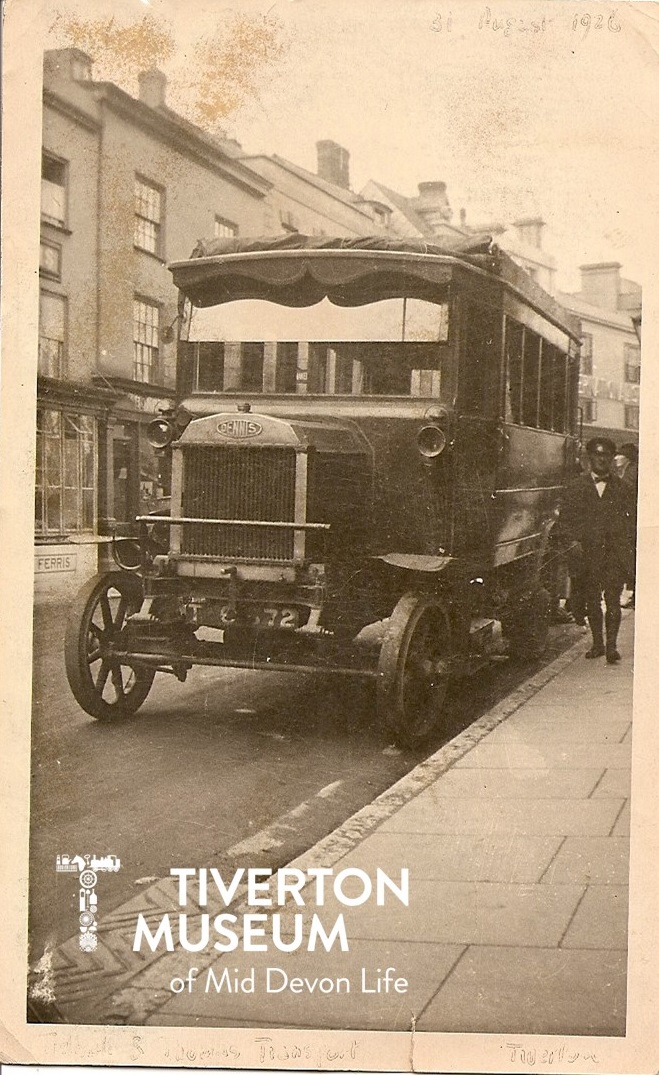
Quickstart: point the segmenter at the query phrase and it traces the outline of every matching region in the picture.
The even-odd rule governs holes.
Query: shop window
[[[61,227],[65,227],[67,216],[67,163],[44,152],[42,156],[41,197],[41,217],[43,221]]]
[[[136,175],[135,182],[135,203],[134,246],[157,256],[162,256],[162,216],[163,190]]]
[[[40,295],[39,313],[38,375],[56,378],[63,378],[66,372],[65,351],[67,301],[65,297],[42,291]]]
[[[626,429],[639,430],[639,407],[635,405],[626,405],[625,408],[624,420]]]
[[[145,383],[158,383],[160,379],[159,346],[159,324],[160,310],[158,305],[141,298],[135,296],[133,304],[134,377],[135,380]]]
[[[91,416],[43,409],[38,411],[37,428],[35,523],[36,534],[41,536],[94,531],[94,506],[96,498],[96,470],[94,421]]]
[[[597,408],[596,401],[591,399],[580,399],[579,404],[581,410],[582,418],[584,423],[591,423],[595,421],[597,417]]]

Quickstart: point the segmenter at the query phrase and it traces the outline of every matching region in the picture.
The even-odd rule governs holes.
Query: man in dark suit
[[[592,637],[592,644],[585,657],[591,659],[606,655],[607,663],[614,664],[621,659],[617,647],[617,637],[621,618],[620,599],[624,584],[633,569],[633,527],[634,507],[632,490],[614,473],[613,462],[616,451],[615,444],[608,437],[594,437],[586,445],[590,471],[573,480],[566,488],[560,509],[559,526],[568,551],[568,562],[574,573],[579,573],[582,579],[586,610]],[[602,613],[602,594],[606,609],[605,618]],[[606,630],[606,645],[604,639],[604,626]]]
[[[616,471],[625,483],[631,487],[634,501],[634,561],[636,546],[636,517],[638,501],[638,447],[632,443],[626,443],[621,446],[615,459]],[[635,594],[636,584],[634,571],[625,582],[629,593],[627,600],[622,602],[622,607],[635,607]]]

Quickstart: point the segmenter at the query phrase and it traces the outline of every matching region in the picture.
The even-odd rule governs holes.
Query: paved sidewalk
[[[163,953],[132,967],[124,936],[124,973],[115,977],[103,1014],[97,1005],[93,1021],[122,1021],[152,1025],[340,1028],[464,1032],[624,1035],[625,1027],[633,617],[625,612],[619,643],[625,660],[617,666],[583,659],[586,637],[493,711],[293,865],[307,871],[312,865],[365,871],[374,879],[378,867],[398,881],[402,867],[410,868],[409,907],[390,895],[380,908],[373,897],[361,906],[345,907],[330,893],[323,907],[314,905],[312,885],[304,890],[305,906],[282,910],[283,940],[292,941],[295,910],[303,917],[304,943],[298,951],[234,952],[220,957],[212,951]],[[343,913],[350,951],[305,951],[309,924],[316,911],[327,931]],[[171,880],[150,904],[152,930],[166,906],[175,921],[178,909]],[[104,929],[134,928],[138,900],[112,914]],[[193,988],[174,995],[169,984],[175,976],[185,977],[191,967],[199,969]],[[387,967],[396,969],[388,977],[407,979],[407,989],[385,988]],[[190,938],[199,937],[199,910],[189,916]],[[67,1020],[77,1012],[73,996],[63,1012]],[[224,908],[211,905],[211,945],[213,916]]]

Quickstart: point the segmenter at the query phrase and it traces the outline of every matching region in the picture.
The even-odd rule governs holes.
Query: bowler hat
[[[589,455],[598,451],[607,453],[613,456],[616,454],[616,445],[611,439],[605,436],[600,437],[594,437],[589,440],[586,445],[586,450]]]

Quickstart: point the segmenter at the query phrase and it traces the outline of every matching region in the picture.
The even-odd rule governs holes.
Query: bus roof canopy
[[[526,302],[579,341],[580,321],[557,302],[486,235],[457,236],[430,242],[415,239],[372,237],[348,238],[310,237],[295,233],[273,237],[200,240],[188,260],[170,264],[174,283],[195,306],[210,306],[241,299],[266,299],[290,306],[312,306],[326,296],[337,305],[352,306],[403,293],[431,300],[439,285],[448,284],[455,264],[499,278]]]

